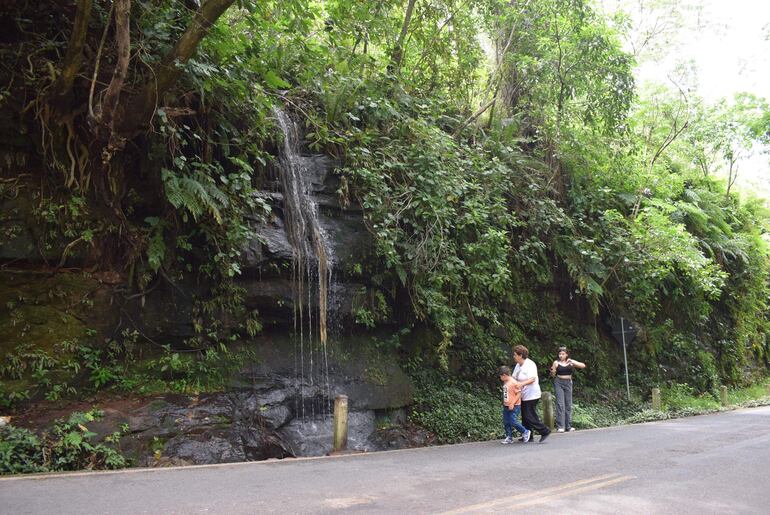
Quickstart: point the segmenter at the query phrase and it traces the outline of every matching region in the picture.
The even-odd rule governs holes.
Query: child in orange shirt
[[[524,442],[527,442],[531,436],[531,432],[521,425],[518,420],[521,412],[521,389],[516,381],[511,376],[511,371],[509,367],[504,366],[499,368],[499,375],[500,379],[503,384],[503,422],[506,438],[500,442],[503,444],[508,444],[513,443],[512,429],[514,428],[522,434]]]

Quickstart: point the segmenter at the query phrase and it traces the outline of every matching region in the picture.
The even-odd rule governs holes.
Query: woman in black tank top
[[[587,366],[583,363],[570,358],[566,347],[560,347],[558,354],[559,359],[553,362],[550,372],[554,379],[554,389],[556,400],[556,416],[557,432],[574,431],[571,424],[572,412],[572,375],[575,368],[582,369]]]

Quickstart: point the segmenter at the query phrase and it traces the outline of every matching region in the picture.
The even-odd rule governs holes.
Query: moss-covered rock
[[[65,340],[76,340],[88,336],[92,327],[89,321],[93,319],[93,293],[100,288],[99,282],[84,273],[61,273],[53,274],[32,272],[14,273],[5,271],[0,273],[0,356],[0,360],[21,345],[27,345],[46,352],[53,352],[55,345]]]

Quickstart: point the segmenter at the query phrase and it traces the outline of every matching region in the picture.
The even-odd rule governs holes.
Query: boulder
[[[279,432],[295,456],[316,456],[329,454],[332,450],[333,428],[333,417],[328,414],[305,418],[296,418]],[[370,439],[375,429],[375,417],[373,411],[355,411],[349,413],[348,422],[348,450],[368,451],[376,449]]]

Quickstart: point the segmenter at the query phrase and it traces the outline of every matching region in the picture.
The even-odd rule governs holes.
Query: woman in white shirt
[[[513,379],[517,382],[522,389],[521,394],[522,425],[531,432],[535,431],[541,435],[539,443],[543,443],[549,435],[551,431],[540,419],[536,411],[538,402],[541,396],[541,390],[539,386],[537,367],[535,363],[528,358],[528,349],[522,345],[518,345],[513,348],[516,366],[512,374]]]

